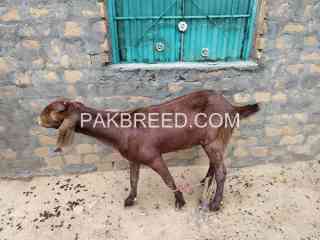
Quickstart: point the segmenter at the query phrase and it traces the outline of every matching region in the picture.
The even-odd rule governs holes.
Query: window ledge
[[[114,70],[124,71],[147,70],[194,70],[211,70],[209,71],[216,70],[232,69],[243,70],[256,70],[259,66],[257,62],[251,61],[236,61],[234,62],[212,62],[192,63],[187,62],[167,63],[159,63],[155,64],[139,63],[117,64],[113,64],[107,67]]]

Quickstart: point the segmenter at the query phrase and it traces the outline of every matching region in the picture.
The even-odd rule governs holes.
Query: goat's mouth
[[[44,122],[41,118],[40,116],[38,119],[38,125],[42,126],[40,127],[51,128],[57,128],[55,129],[59,128],[59,124],[49,124]]]

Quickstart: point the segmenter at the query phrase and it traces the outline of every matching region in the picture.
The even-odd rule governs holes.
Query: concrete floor
[[[217,213],[200,213],[197,207],[202,188],[196,185],[191,192],[184,194],[188,205],[182,210],[178,211],[174,210],[174,201],[172,193],[165,187],[158,176],[148,169],[144,169],[141,174],[137,205],[128,209],[123,209],[123,201],[128,193],[129,179],[128,172],[121,171],[113,172],[100,172],[78,176],[45,177],[32,179],[31,181],[16,181],[0,180],[0,240],[55,240],[59,239],[74,240],[123,239],[158,240],[173,239],[200,240],[244,239],[301,240],[320,239],[320,165],[318,161],[311,162],[300,162],[283,165],[266,165],[240,169],[230,169],[226,184],[224,204],[223,208]],[[204,167],[178,167],[171,170],[178,184],[197,184],[206,171]]]

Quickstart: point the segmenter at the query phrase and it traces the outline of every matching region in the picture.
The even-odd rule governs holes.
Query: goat
[[[182,208],[185,204],[183,194],[178,188],[163,159],[162,154],[201,145],[209,158],[209,168],[204,179],[208,178],[212,181],[214,177],[217,185],[215,194],[209,205],[211,211],[219,211],[223,196],[224,184],[226,177],[226,168],[223,159],[223,155],[234,128],[234,126],[220,126],[209,124],[203,125],[209,121],[204,114],[208,116],[214,114],[229,114],[233,120],[237,115],[240,119],[245,118],[259,111],[259,105],[255,104],[239,107],[232,105],[220,94],[212,90],[202,90],[179,97],[162,104],[121,112],[114,112],[90,108],[81,103],[68,100],[57,100],[48,105],[42,112],[39,118],[39,124],[44,127],[58,129],[57,151],[71,143],[75,132],[93,137],[104,143],[112,146],[119,151],[121,155],[130,162],[130,192],[124,203],[125,207],[134,205],[137,195],[137,187],[139,176],[139,169],[142,164],[148,166],[160,175],[167,186],[174,192],[176,208]],[[183,123],[182,118],[171,118],[170,127],[143,127],[143,124],[151,120],[150,114],[164,114],[167,113],[184,113],[186,124],[181,127],[174,127],[178,123]],[[117,127],[121,120],[119,113],[134,117],[143,114],[149,116],[140,121],[136,126],[124,127]],[[108,127],[100,126],[101,120],[110,120],[114,120]],[[218,116],[214,115],[211,120],[216,124],[219,120]],[[156,122],[160,123],[164,117],[160,117]],[[89,115],[92,117],[83,119]],[[203,114],[200,119],[199,114]],[[194,124],[197,120],[199,124]]]

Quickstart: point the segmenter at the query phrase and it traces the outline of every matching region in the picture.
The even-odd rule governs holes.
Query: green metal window
[[[118,63],[122,62],[131,63],[143,62],[148,63],[186,61],[190,62],[199,61],[222,61],[247,60],[250,56],[254,35],[255,21],[257,9],[257,0],[107,0],[109,15],[110,32],[112,43],[112,53],[113,63]]]

